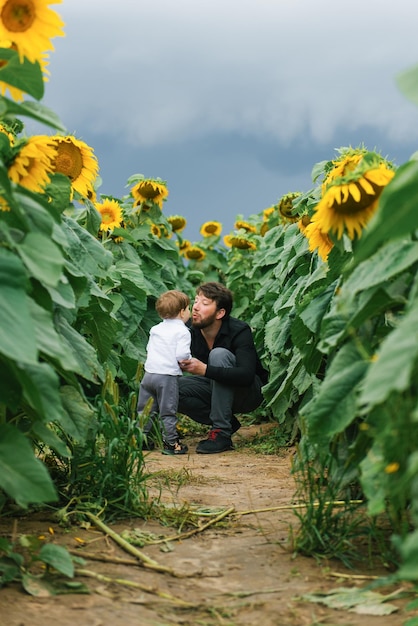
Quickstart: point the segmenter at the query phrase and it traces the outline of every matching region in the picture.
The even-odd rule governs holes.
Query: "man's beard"
[[[214,314],[206,318],[199,321],[193,321],[193,318],[192,321],[192,327],[196,329],[204,329],[212,325],[216,320],[216,314],[218,313],[214,313]]]

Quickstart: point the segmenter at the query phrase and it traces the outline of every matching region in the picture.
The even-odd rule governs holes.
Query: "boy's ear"
[[[225,315],[226,312],[224,308],[217,310],[216,315],[216,319],[222,319]]]

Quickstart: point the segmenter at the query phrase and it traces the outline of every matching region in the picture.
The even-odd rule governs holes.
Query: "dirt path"
[[[172,569],[176,575],[164,574],[135,565],[87,560],[84,568],[114,579],[122,579],[151,588],[153,593],[124,585],[83,578],[90,590],[90,595],[61,595],[43,598],[29,596],[17,585],[0,590],[0,626],[141,626],[165,626],[176,624],[195,626],[229,625],[234,626],[261,624],[265,626],[401,626],[411,614],[404,611],[406,599],[391,600],[400,610],[384,617],[365,615],[334,609],[301,599],[304,594],[329,591],[338,587],[365,587],[366,581],[332,576],[331,571],[349,576],[357,572],[347,570],[338,562],[319,565],[312,559],[293,555],[288,550],[289,524],[296,525],[297,520],[290,511],[247,512],[290,504],[295,491],[290,471],[291,455],[267,456],[256,455],[242,449],[217,455],[195,455],[196,439],[187,438],[191,453],[183,457],[167,457],[157,451],[147,454],[146,470],[154,474],[152,492],[161,494],[162,502],[180,507],[207,509],[212,513],[233,507],[240,515],[228,516],[228,522],[195,534],[186,539],[139,547],[142,552],[160,564]],[[110,558],[130,558],[121,548],[95,528],[73,528],[66,532],[44,515],[19,520],[17,532],[46,535],[51,526],[54,532],[51,539],[74,550],[89,551]],[[153,522],[136,519],[111,526],[119,533],[126,531],[172,537],[177,531]],[[12,521],[0,520],[0,535],[10,535]],[[254,437],[254,427],[242,428],[237,438]],[[385,572],[362,570],[361,575],[381,575]],[[384,595],[396,589],[378,589]],[[157,593],[171,596],[168,600]]]

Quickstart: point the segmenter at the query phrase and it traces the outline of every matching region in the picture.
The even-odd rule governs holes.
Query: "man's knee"
[[[209,359],[208,361],[210,365],[218,366],[231,367],[236,364],[236,358],[234,354],[225,348],[218,347],[212,349],[209,355]]]

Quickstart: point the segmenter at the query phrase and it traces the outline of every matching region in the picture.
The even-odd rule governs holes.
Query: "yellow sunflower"
[[[151,224],[150,230],[153,236],[160,238],[162,237],[162,233],[160,227],[156,224]]]
[[[248,222],[240,220],[237,220],[234,225],[234,228],[237,230],[242,229],[250,233],[256,233],[256,227]]]
[[[248,240],[247,238],[238,236],[233,236],[233,235],[229,237],[229,245],[232,247],[237,248],[243,250],[256,250],[257,246],[256,245],[253,241]]]
[[[55,142],[51,137],[41,135],[30,137],[16,155],[8,170],[9,177],[14,182],[34,192],[42,192],[44,187],[50,182],[49,174],[53,172],[53,162],[56,152],[56,146]]]
[[[189,260],[198,261],[203,261],[206,256],[206,252],[199,247],[194,245],[191,245],[191,246],[187,248],[184,254],[185,258]]]
[[[163,202],[167,197],[169,193],[166,184],[166,182],[159,179],[142,179],[131,189],[131,193],[135,201],[133,206],[137,206],[143,202],[151,202],[158,205],[162,209]]]
[[[187,224],[187,222],[185,218],[181,216],[177,215],[175,216],[168,216],[167,220],[171,226],[173,232],[180,232],[184,229]]]
[[[262,222],[259,229],[259,235],[264,236],[268,230],[274,226],[280,223],[279,220],[280,215],[278,212],[278,205],[273,205],[263,210],[262,215]]]
[[[224,245],[229,248],[232,247],[231,239],[231,235],[225,235],[223,238]]]
[[[48,50],[55,50],[50,40],[57,36],[64,36],[63,28],[64,24],[56,12],[50,9],[48,5],[61,3],[62,0],[0,0],[0,40],[11,41],[16,46],[21,62],[25,56],[30,62],[41,61],[42,53]]]
[[[72,189],[84,197],[92,196],[93,184],[97,177],[99,170],[98,162],[92,148],[85,143],[70,135],[64,136],[56,135],[54,138],[56,142],[56,153],[54,161],[54,171],[68,176],[71,182]]]
[[[184,256],[186,252],[191,246],[192,245],[190,241],[185,239],[180,242],[176,242],[179,248],[179,253]]]
[[[293,192],[283,195],[279,202],[276,206],[280,215],[284,221],[292,223],[297,222],[298,216],[293,213],[294,209],[293,204],[293,200],[300,196],[302,192]]]
[[[122,222],[122,209],[120,205],[116,200],[110,199],[106,199],[101,203],[94,203],[95,209],[100,213],[101,217],[101,223],[99,227],[101,231],[110,231],[121,226]]]
[[[360,236],[365,226],[374,214],[378,206],[378,200],[384,188],[392,179],[395,173],[391,164],[386,161],[378,154],[369,152],[364,149],[348,149],[336,160],[332,164],[332,168],[328,173],[322,185],[322,196],[317,206],[312,219],[322,231],[335,233],[340,239],[345,231],[350,239]]]
[[[219,236],[221,233],[222,229],[222,225],[220,222],[216,221],[208,221],[208,222],[203,223],[200,229],[200,234],[204,237]]]
[[[270,207],[269,207],[264,210],[263,211],[262,216],[263,214],[263,221],[268,221],[275,211],[277,207],[276,206],[272,206]]]
[[[333,243],[327,233],[322,232],[321,230],[315,222],[310,222],[305,228],[302,232],[308,240],[309,251],[313,252],[317,250],[319,255],[324,262],[326,262],[329,254],[333,246]]]

